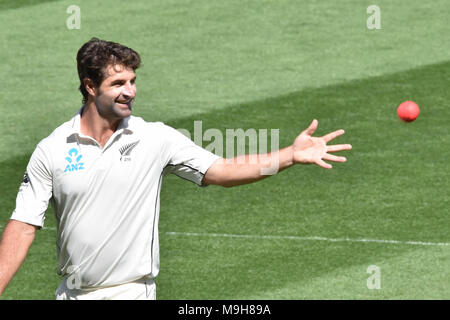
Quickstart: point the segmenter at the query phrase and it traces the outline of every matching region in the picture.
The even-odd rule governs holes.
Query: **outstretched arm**
[[[297,163],[306,164],[315,164],[330,170],[333,166],[323,160],[335,162],[345,162],[347,158],[340,156],[336,156],[329,153],[349,150],[353,147],[349,144],[327,145],[327,143],[344,134],[344,130],[338,130],[325,135],[321,137],[312,137],[318,126],[318,121],[314,119],[310,126],[299,135],[291,146],[263,155],[245,155],[236,157],[232,159],[219,159],[213,163],[206,173],[203,179],[203,184],[212,184],[230,187],[255,182],[281,171]]]
[[[34,239],[35,233],[37,227],[26,223],[14,220],[10,220],[4,230],[0,244],[0,296],[8,284],[23,262]]]

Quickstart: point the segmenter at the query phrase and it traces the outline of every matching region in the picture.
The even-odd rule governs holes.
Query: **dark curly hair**
[[[141,60],[139,54],[132,49],[118,43],[101,40],[94,37],[80,48],[77,54],[77,66],[80,83],[79,89],[83,96],[83,105],[87,100],[89,95],[83,82],[87,78],[91,79],[96,86],[99,87],[103,80],[108,76],[107,71],[107,66],[117,64],[130,68],[134,71],[140,66]]]

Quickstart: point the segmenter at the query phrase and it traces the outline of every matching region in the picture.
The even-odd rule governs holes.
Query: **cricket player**
[[[343,134],[344,130],[338,130],[321,137],[312,137],[318,125],[317,119],[287,147],[264,155],[245,155],[231,159],[223,159],[198,146],[178,131],[160,122],[148,122],[132,115],[132,106],[137,92],[135,72],[142,60],[137,52],[123,45],[93,38],[80,48],[77,55],[77,64],[83,104],[74,117],[60,126],[38,144],[31,157],[17,196],[16,207],[3,233],[0,245],[0,295],[23,263],[37,230],[43,227],[46,211],[50,201],[54,209],[57,225],[58,274],[63,278],[56,292],[56,299],[156,299],[155,279],[159,271],[159,247],[158,228],[161,184],[164,174],[173,173],[200,186],[215,185],[230,187],[254,182],[270,176],[264,170],[276,163],[275,173],[297,164],[316,164],[329,170],[332,166],[326,161],[345,162],[347,158],[329,153],[352,149],[350,144],[326,145],[333,139]]]

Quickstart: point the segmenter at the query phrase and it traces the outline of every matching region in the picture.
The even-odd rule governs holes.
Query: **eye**
[[[122,81],[115,81],[111,83],[111,86],[116,87],[121,86],[125,83]]]

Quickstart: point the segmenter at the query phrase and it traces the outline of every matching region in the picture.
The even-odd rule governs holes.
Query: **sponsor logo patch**
[[[65,158],[67,162],[67,164],[64,171],[65,172],[69,171],[70,172],[82,170],[84,169],[84,164],[85,163],[81,162],[82,157],[81,153],[79,156],[78,153],[79,153],[77,149],[73,148],[68,151],[69,156]]]

